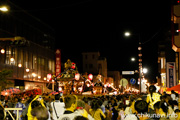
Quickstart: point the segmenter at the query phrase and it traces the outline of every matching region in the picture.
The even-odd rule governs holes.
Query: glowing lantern
[[[80,79],[80,75],[81,74],[77,73],[75,75],[75,80],[79,80]]]
[[[1,49],[1,53],[4,54],[5,52],[5,50],[3,49]]]
[[[93,79],[93,75],[91,74],[89,74],[88,77],[89,80],[92,80]]]
[[[20,63],[19,62],[18,67],[22,67],[22,64]]]
[[[74,69],[75,69],[76,65],[73,61],[71,68]]]
[[[52,76],[51,74],[47,74],[47,81],[51,80]]]

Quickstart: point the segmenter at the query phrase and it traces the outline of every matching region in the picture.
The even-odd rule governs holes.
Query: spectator
[[[112,114],[109,109],[110,109],[109,105],[106,105],[105,108],[105,113],[104,113],[106,117],[105,120],[111,120],[112,116]]]
[[[125,106],[126,105],[125,111],[125,115],[132,114],[132,108],[130,107],[129,100],[126,100],[125,104],[126,102]]]
[[[33,120],[33,117],[31,113],[32,109],[39,106],[45,107],[44,102],[43,104],[43,100],[41,96],[37,95],[30,103],[29,105],[27,114],[28,120]]]
[[[160,120],[166,120],[167,115],[168,111],[168,106],[165,105],[164,102],[161,102],[159,101],[154,104],[154,109],[156,114],[155,118],[156,116],[156,120],[158,118]]]
[[[149,103],[149,113],[152,114],[154,113],[154,104],[159,101],[160,101],[160,97],[162,96],[158,93],[156,93],[156,87],[153,85],[152,84],[149,88],[149,94],[147,96],[146,102]]]
[[[105,114],[103,112],[100,107],[98,100],[94,100],[93,102],[92,100],[92,105],[90,110],[89,111],[92,117],[96,120],[102,120],[104,118],[106,118]],[[101,118],[101,117],[102,117],[103,118]]]
[[[88,103],[88,98],[84,97],[83,100],[85,103],[85,110],[89,113],[87,114],[91,114],[89,112],[89,109],[91,109],[91,107]]]
[[[85,105],[84,101],[80,100],[78,100],[77,103],[77,110],[74,112],[80,112],[78,113],[85,117],[89,119],[90,120],[94,120],[94,118],[92,118],[92,116],[90,114],[89,115],[85,109]]]
[[[119,116],[118,114],[119,110],[118,112],[118,107],[117,103],[115,103],[113,104],[112,115],[112,120],[117,120]]]
[[[19,111],[19,117],[18,115],[19,119],[19,120],[23,120],[21,114],[22,116],[22,111],[26,108],[24,104],[20,101],[22,101],[19,97],[18,99],[17,97],[18,101],[15,106],[15,108],[21,108],[23,109]],[[13,112],[17,117],[17,110],[14,110]]]
[[[5,97],[1,95],[1,97],[0,101],[3,107],[4,105],[5,107]]]
[[[140,120],[145,120],[149,119],[148,114],[147,116],[148,110],[148,105],[146,101],[142,100],[138,100],[137,102],[136,100],[134,107],[135,105],[135,110],[137,111],[137,115]]]
[[[174,106],[174,112],[177,108],[178,110],[178,102],[175,100],[172,101]]]
[[[5,120],[6,114],[6,113],[2,104],[0,102],[0,120]]]
[[[172,100],[176,100],[176,94],[174,90],[171,90],[171,96]]]
[[[53,120],[57,120],[61,114],[62,115],[63,115],[65,108],[64,110],[65,105],[62,98],[61,98],[61,102],[60,99],[61,95],[60,97],[60,94],[56,94],[55,97],[55,101],[51,102],[52,112],[52,118]]]
[[[64,115],[60,115],[58,120],[72,120],[77,116],[83,116],[77,112],[73,112],[76,110],[77,106],[77,101],[78,99],[76,95],[69,95],[64,98],[65,108],[66,109],[63,114]]]
[[[31,114],[33,117],[33,119],[31,120],[48,120],[49,116],[48,111],[45,107],[41,106],[37,106],[39,107],[36,107],[31,110]],[[28,118],[28,120],[29,120],[29,119]]]
[[[125,108],[123,104],[124,103],[120,103],[118,107],[119,108],[119,112],[120,120],[124,120],[125,114],[124,109],[125,111],[124,107]]]
[[[135,110],[138,112],[135,114],[130,114],[126,115],[124,120],[132,120],[130,119],[137,120],[145,120],[149,119],[148,114],[147,116],[148,109],[148,105],[146,101],[142,100],[138,100],[136,101],[134,107],[135,105]]]

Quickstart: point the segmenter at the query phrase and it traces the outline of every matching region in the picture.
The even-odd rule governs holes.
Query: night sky
[[[157,73],[157,56],[158,52],[157,45],[158,41],[163,39],[163,30],[170,27],[170,0],[151,0],[147,1],[143,0],[123,0],[115,1],[93,0],[67,0],[63,1],[27,0],[18,0],[14,1],[11,1],[26,10],[52,27],[55,31],[56,43],[56,48],[62,49],[62,62],[64,62],[69,58],[76,63],[81,72],[82,62],[82,52],[87,51],[99,51],[103,57],[106,57],[108,62],[108,70],[132,70],[137,69],[137,60],[134,64],[130,60],[131,57],[135,57],[138,58],[138,49],[137,51],[138,43],[138,34],[140,34],[142,43],[143,66],[148,68],[149,70],[148,76],[150,80],[154,80]],[[125,31],[129,31],[134,35],[128,38],[123,35]]]

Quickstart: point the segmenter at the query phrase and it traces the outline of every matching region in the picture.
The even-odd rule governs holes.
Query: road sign
[[[128,84],[128,80],[124,78],[123,77],[120,81],[120,85],[124,87]]]
[[[130,82],[133,86],[136,82],[137,81],[133,78],[132,79],[131,77]]]
[[[122,75],[133,75],[134,73],[134,71],[122,71]]]

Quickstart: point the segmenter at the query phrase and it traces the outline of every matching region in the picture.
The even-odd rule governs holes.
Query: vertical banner
[[[55,62],[55,67],[56,71],[55,69],[56,75],[56,76],[61,73],[61,53],[60,49],[57,49],[56,52],[56,62],[55,60],[56,64]]]
[[[167,87],[170,88],[176,85],[176,76],[175,71],[176,73],[175,66],[175,62],[167,62],[167,68],[166,66],[167,70]]]

